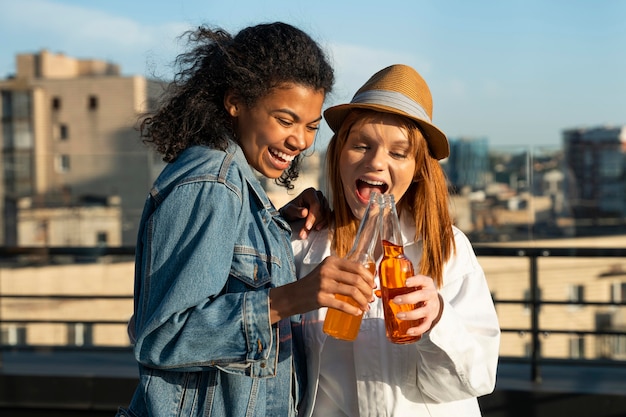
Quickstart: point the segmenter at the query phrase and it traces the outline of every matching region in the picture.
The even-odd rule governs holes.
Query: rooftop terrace
[[[611,242],[612,247],[598,247],[588,241],[586,247],[554,244],[518,246],[512,245],[486,246],[477,244],[476,252],[486,269],[493,268],[486,260],[495,258],[494,266],[505,265],[509,270],[517,259],[527,266],[523,276],[516,275],[516,280],[526,282],[532,297],[523,299],[498,298],[498,290],[494,299],[500,315],[505,316],[503,308],[511,305],[524,306],[522,325],[502,324],[503,336],[508,335],[512,350],[515,344],[526,344],[525,353],[520,355],[501,354],[495,393],[479,398],[484,417],[542,416],[595,417],[626,416],[626,359],[620,356],[606,357],[606,352],[588,348],[585,355],[575,358],[546,353],[559,337],[590,339],[589,346],[596,347],[607,341],[625,341],[626,329],[618,327],[608,328],[589,327],[587,321],[583,327],[555,327],[554,323],[540,319],[548,308],[565,308],[572,317],[585,308],[618,311],[626,307],[626,300],[590,299],[572,301],[544,298],[536,289],[558,278],[546,279],[546,258],[561,259],[570,263],[583,259],[595,259],[602,268],[626,260],[626,241]],[[17,344],[0,347],[0,414],[13,417],[40,416],[112,416],[118,406],[127,404],[136,385],[137,369],[130,346],[99,346],[89,343],[78,346],[47,344]],[[103,257],[131,257],[134,248],[0,248],[0,260],[8,261],[27,256],[30,264],[39,257],[59,257],[67,264],[101,262]],[[96,295],[74,294],[22,294],[8,293],[0,286],[0,317],[0,325],[25,324],[29,321],[8,317],[3,309],[14,296],[19,301],[30,298],[31,304],[52,298],[56,301],[63,298],[86,301],[95,306]],[[77,319],[44,319],[34,320],[43,323],[74,325]],[[105,324],[123,326],[124,320],[101,319]],[[125,299],[131,295],[108,295],[114,299]],[[99,319],[82,320],[96,327]],[[585,268],[596,266],[585,263]]]

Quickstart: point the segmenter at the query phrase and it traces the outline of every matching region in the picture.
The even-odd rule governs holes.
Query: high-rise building
[[[102,219],[103,229],[94,226],[90,227],[100,244],[134,244],[139,220],[148,189],[161,164],[141,141],[137,129],[138,116],[148,109],[161,90],[160,83],[141,76],[123,76],[118,65],[98,60],[82,60],[42,50],[38,53],[17,55],[17,70],[14,76],[0,81],[2,128],[2,167],[0,171],[0,202],[3,219],[1,244],[12,245],[33,241],[32,236],[17,236],[30,233],[18,224],[20,206],[36,212],[38,217],[45,217],[53,207],[74,208],[91,207],[116,201],[117,209],[106,213],[122,213],[118,222],[119,231],[106,230],[114,223],[110,218]],[[81,242],[67,241],[46,241],[46,244],[78,246]],[[42,218],[40,228],[47,222],[59,222],[59,216],[50,214],[49,219]],[[94,237],[86,237],[85,245],[93,245]],[[19,201],[28,198],[28,205]],[[97,222],[98,218],[90,218],[91,222]]]
[[[489,157],[488,140],[485,138],[472,138],[474,139],[462,138],[458,139],[450,138],[450,155],[443,166],[450,182],[453,187],[458,190],[468,186],[472,190],[477,190],[484,189],[488,183],[489,165]]]
[[[619,127],[599,127],[584,129],[571,129],[563,131],[566,191],[567,195],[566,199],[571,205],[571,211],[573,216],[579,224],[587,223],[592,226],[598,226],[612,219],[622,224],[626,216],[626,126]]]

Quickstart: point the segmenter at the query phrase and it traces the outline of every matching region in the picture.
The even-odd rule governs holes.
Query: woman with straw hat
[[[321,330],[327,308],[307,313],[304,322],[309,384],[300,416],[481,416],[477,398],[494,390],[500,335],[498,320],[484,274],[465,235],[453,225],[448,209],[448,194],[445,176],[438,161],[449,156],[449,145],[445,134],[432,123],[432,97],[426,82],[412,67],[395,64],[374,74],[356,93],[350,103],[334,106],[325,111],[324,116],[334,133],[327,151],[327,170],[333,210],[332,223],[328,229],[312,232],[306,240],[294,239],[293,244],[299,276],[306,275],[328,256],[344,257],[353,242],[360,219],[363,215],[370,195],[373,191],[393,195],[397,204],[405,253],[415,266],[416,276],[407,279],[406,285],[415,290],[392,301],[398,304],[416,304],[421,306],[398,318],[420,321],[419,325],[410,329],[410,333],[421,336],[419,341],[409,344],[393,344],[386,339],[381,300],[376,297],[364,314],[359,334],[354,342],[339,341],[326,336]]]

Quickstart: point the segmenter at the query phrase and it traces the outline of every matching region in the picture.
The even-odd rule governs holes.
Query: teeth
[[[291,155],[278,151],[271,149],[270,148],[270,152],[274,155],[286,161],[290,162],[294,160],[295,159],[295,155]]]
[[[381,186],[385,184],[385,183],[381,181],[367,180],[362,179],[361,181],[362,181],[370,185],[375,186]]]

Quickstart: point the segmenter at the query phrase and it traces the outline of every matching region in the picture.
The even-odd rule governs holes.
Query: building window
[[[98,107],[98,97],[93,95],[90,95],[88,99],[88,109],[91,111],[93,111],[97,109]]]
[[[570,358],[573,359],[584,359],[585,353],[585,343],[584,337],[580,336],[577,336],[570,338],[569,342]]]
[[[57,172],[63,173],[65,172],[69,172],[70,168],[70,156],[65,154],[61,155],[58,155],[56,159],[56,166]]]
[[[2,117],[8,119],[12,117],[12,96],[11,92],[7,91],[1,91],[2,101]]]
[[[610,290],[610,301],[614,303],[619,303],[626,302],[626,282],[616,282],[611,285]]]
[[[99,231],[101,232],[97,232],[96,238],[96,242],[97,246],[107,246],[108,237],[107,232],[103,231]]]
[[[41,243],[46,246],[48,245],[49,229],[49,221],[50,220],[46,219],[38,222],[37,221],[34,238],[37,243]]]
[[[93,325],[90,323],[68,323],[68,345],[73,346],[89,346],[93,345]]]
[[[569,285],[568,290],[569,295],[568,297],[569,301],[576,305],[570,305],[570,308],[576,308],[580,307],[584,302],[584,285]]]
[[[59,133],[58,131],[59,139],[62,140],[67,140],[69,137],[69,127],[65,124],[60,124],[58,128],[59,128]]]
[[[55,110],[60,110],[61,108],[61,98],[59,97],[53,97],[51,103],[52,109]]]
[[[13,346],[26,344],[26,336],[27,332],[24,326],[13,325],[9,324],[8,326],[2,328],[0,336],[0,343],[3,345],[9,345]]]
[[[614,335],[610,336],[612,352],[614,356],[612,358],[618,359],[622,359],[620,360],[626,359],[626,335]]]

